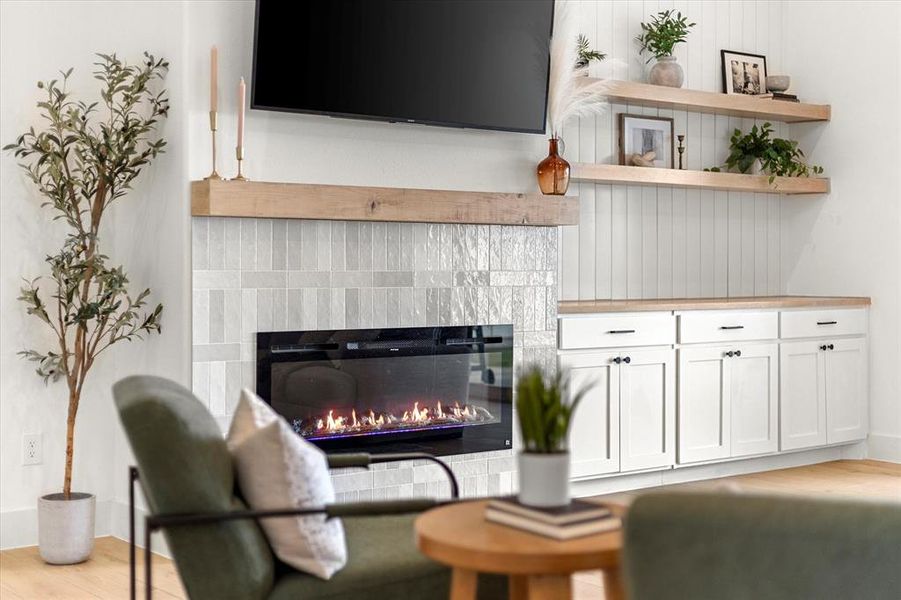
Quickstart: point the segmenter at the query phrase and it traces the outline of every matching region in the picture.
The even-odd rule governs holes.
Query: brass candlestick
[[[248,179],[242,175],[242,164],[244,157],[244,150],[242,146],[236,146],[236,155],[237,163],[238,167],[237,174],[234,178],[234,180],[242,181],[246,181]]]
[[[684,143],[685,135],[676,135],[679,143],[677,150],[679,155],[679,164],[678,169],[683,171],[683,155],[685,150]]]
[[[217,162],[217,146],[216,142],[217,120],[217,111],[210,111],[209,116],[212,144],[212,171],[209,176],[206,177],[205,180],[221,180],[222,178],[218,173],[216,168]]]

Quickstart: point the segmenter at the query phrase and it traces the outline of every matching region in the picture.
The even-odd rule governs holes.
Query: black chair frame
[[[449,502],[426,498],[380,502],[342,503],[310,508],[291,508],[268,510],[246,510],[222,512],[157,515],[148,515],[144,517],[145,525],[144,536],[145,600],[152,600],[152,564],[151,537],[154,532],[169,527],[209,524],[242,519],[260,519],[280,517],[325,514],[327,518],[361,516],[372,516],[420,512]],[[454,474],[447,464],[428,453],[390,453],[375,455],[364,453],[347,453],[327,456],[329,469],[352,468],[368,468],[371,464],[420,460],[432,462],[440,466],[448,478],[451,490],[451,502],[459,500],[459,484]],[[135,486],[140,477],[137,467],[131,466],[129,470],[129,537],[130,599],[135,600],[137,592],[136,573],[136,541]]]

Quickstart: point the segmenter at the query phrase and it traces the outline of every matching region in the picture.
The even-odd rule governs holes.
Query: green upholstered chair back
[[[699,600],[743,599],[792,600],[832,598],[865,598],[872,600],[901,598],[901,505],[717,493],[673,493],[640,496],[630,508],[625,529],[625,567],[628,598],[635,600]]]
[[[236,496],[233,464],[223,436],[215,420],[202,403],[183,387],[162,377],[134,376],[120,381],[113,386],[114,399],[138,466],[141,484],[152,514],[168,514],[225,511],[243,507]],[[166,539],[190,598],[204,598],[253,600],[266,597],[272,589],[274,562],[270,547],[257,523],[251,519],[209,525],[173,527],[165,531]]]

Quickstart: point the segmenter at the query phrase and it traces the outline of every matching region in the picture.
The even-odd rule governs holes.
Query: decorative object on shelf
[[[684,73],[673,54],[675,45],[686,41],[690,28],[696,26],[694,22],[688,23],[687,18],[672,10],[660,11],[652,20],[651,24],[641,22],[642,33],[636,39],[641,45],[640,53],[651,53],[648,63],[656,57],[657,61],[650,71],[648,82],[654,85],[680,88],[684,81]]]
[[[565,122],[572,117],[603,112],[606,108],[606,103],[602,102],[604,92],[608,86],[606,80],[586,81],[582,76],[584,69],[574,68],[578,57],[578,46],[571,41],[577,38],[575,14],[575,6],[572,0],[558,0],[554,5],[555,17],[554,21],[555,33],[551,42],[551,57],[548,94],[548,123],[551,139],[549,143],[551,151],[538,167],[539,185],[544,194],[565,194],[568,184],[569,165],[559,154],[558,147]],[[547,168],[550,163],[558,165],[555,177],[551,179],[551,187],[547,186]],[[563,164],[566,165],[564,178]],[[543,172],[540,165],[545,165]]]
[[[522,437],[523,450],[518,454],[519,492],[519,503],[530,506],[564,506],[570,503],[569,475],[570,471],[570,456],[568,450],[569,432],[574,413],[589,388],[584,387],[574,392],[567,390],[559,373],[552,376],[546,376],[540,368],[533,366],[523,371],[517,384],[516,405]]]
[[[238,87],[238,100],[237,135],[236,153],[237,165],[237,174],[233,179],[246,182],[247,178],[242,174],[242,165],[244,158],[244,137],[245,115],[246,93],[246,85],[242,76]]]
[[[777,93],[782,93],[789,89],[791,81],[790,76],[784,75],[767,75],[765,78],[765,85],[768,92]]]
[[[652,166],[658,168],[673,168],[673,119],[619,113],[619,161],[620,165],[635,164],[639,166]],[[649,165],[639,165],[634,162],[634,155],[645,158],[649,153],[653,153],[652,159],[653,163]]]
[[[570,177],[570,164],[560,156],[558,146],[562,141],[552,137],[549,141],[549,149],[548,156],[539,163],[537,167],[537,174],[539,187],[542,193],[546,195],[565,195],[568,188]]]
[[[721,54],[723,78],[723,91],[727,94],[759,95],[767,93],[766,56],[726,50],[721,50]]]
[[[738,129],[734,130],[730,143],[730,153],[724,164],[724,168],[741,173],[764,173],[769,175],[769,183],[773,183],[775,177],[807,177],[822,174],[824,169],[820,166],[807,164],[797,141],[771,137],[772,125],[768,121],[760,127],[754,125],[748,133],[744,134]],[[720,167],[712,167],[704,171],[719,172]]]
[[[217,121],[218,93],[218,50],[216,46],[211,46],[211,53],[210,104],[209,119],[212,142],[212,172],[204,179],[217,180],[222,178],[217,171],[217,145],[216,141]]]
[[[677,151],[678,150],[679,159],[678,170],[684,170],[683,161],[683,157],[685,150],[684,142],[685,136],[684,134],[680,134],[677,135],[678,145]]]
[[[602,61],[606,58],[606,54],[590,48],[590,40],[583,34],[579,34],[577,38],[577,58],[575,66],[576,69],[582,69],[585,76],[587,76],[588,72],[587,68],[592,61]]]
[[[72,491],[75,426],[84,383],[98,356],[117,342],[141,339],[145,333],[160,332],[161,304],[145,313],[149,288],[134,297],[127,291],[129,282],[122,266],[109,266],[98,239],[107,209],[126,194],[136,177],[164,150],[165,140],[155,137],[157,125],[168,114],[169,104],[166,91],[153,89],[168,69],[168,62],[145,53],[141,64],[128,64],[113,54],[99,54],[93,76],[101,82],[102,104],[74,101],[68,88],[72,68],[62,74],[62,79],[37,84],[48,96],[37,105],[47,124],[43,130],[31,128],[3,150],[12,151],[54,215],[69,226],[62,249],[46,258],[51,275],[27,282],[18,298],[29,313],[45,323],[52,331],[53,342],[48,350],[24,350],[18,354],[37,364],[36,371],[46,384],[64,377],[68,388],[65,467],[62,493],[44,495],[38,502],[39,553],[47,563],[72,564],[86,560],[93,550],[95,496]],[[98,107],[103,105],[108,113],[100,115]],[[47,287],[41,291],[40,282],[45,280]]]
[[[650,151],[643,155],[635,154],[630,155],[630,164],[634,166],[645,167],[654,167],[654,160],[656,156],[656,152]]]

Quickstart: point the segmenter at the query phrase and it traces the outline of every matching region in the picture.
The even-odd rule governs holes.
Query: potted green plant
[[[657,62],[651,69],[649,75],[649,84],[680,88],[684,81],[684,73],[673,54],[675,45],[686,41],[690,28],[694,27],[696,23],[688,23],[687,17],[682,16],[680,11],[664,10],[653,17],[651,23],[641,22],[642,33],[637,37],[637,41],[641,44],[640,53],[650,53],[647,63],[656,58]]]
[[[591,62],[598,61],[603,61],[607,55],[591,48],[589,39],[583,34],[579,34],[577,38],[577,59],[575,65],[576,69],[584,69],[583,73],[587,76],[587,68]]]
[[[773,130],[771,123],[766,122],[761,126],[754,125],[746,135],[736,128],[730,140],[730,153],[723,165],[727,170],[753,174],[762,173],[769,175],[770,184],[777,176],[794,177],[806,177],[823,174],[823,167],[807,163],[797,141],[772,137]],[[704,170],[720,172],[719,166]]]
[[[165,141],[154,136],[157,123],[167,115],[169,106],[165,91],[152,90],[168,69],[168,62],[145,53],[145,60],[139,65],[129,65],[113,55],[100,55],[93,77],[101,82],[100,102],[75,101],[66,88],[72,69],[62,73],[61,80],[37,83],[47,97],[38,103],[44,126],[40,129],[31,128],[3,149],[12,152],[54,216],[69,227],[60,251],[46,257],[50,275],[26,282],[19,298],[28,312],[48,326],[55,341],[48,350],[24,349],[19,355],[37,363],[36,372],[47,383],[64,377],[68,390],[67,426],[64,479],[61,493],[48,494],[38,499],[39,552],[45,561],[55,564],[71,564],[86,560],[93,550],[95,502],[94,494],[71,491],[76,419],[85,382],[97,358],[116,343],[140,338],[146,333],[159,332],[162,304],[145,312],[149,288],[132,297],[128,289],[128,278],[122,266],[110,266],[100,247],[99,236],[108,208],[126,195],[138,174],[164,149]]]
[[[570,394],[563,382],[561,375],[546,377],[540,368],[532,367],[523,373],[518,381],[516,406],[522,439],[523,448],[518,457],[519,489],[519,501],[523,504],[533,506],[563,506],[570,502],[569,475],[570,471],[570,456],[568,450],[569,433],[574,413],[589,388],[583,388]]]

